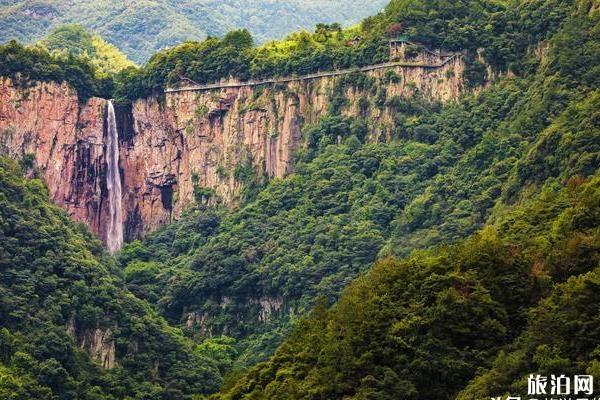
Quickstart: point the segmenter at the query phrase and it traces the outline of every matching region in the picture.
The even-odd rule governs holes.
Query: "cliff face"
[[[190,92],[168,93],[162,104],[156,99],[139,100],[133,105],[134,134],[123,153],[127,209],[131,225],[141,228],[132,235],[140,235],[180,215],[183,209],[194,201],[194,185],[213,189],[218,197],[227,202],[235,201],[243,185],[238,172],[250,165],[256,173],[274,177],[282,177],[293,171],[293,153],[302,143],[301,131],[303,126],[315,123],[329,112],[336,89],[340,90],[344,77],[328,78],[258,87],[239,87]],[[389,139],[393,134],[393,109],[376,105],[379,99],[408,96],[418,93],[429,100],[450,101],[458,98],[463,91],[462,75],[464,67],[462,60],[457,59],[438,69],[403,67],[373,71],[364,74],[373,84],[367,88],[346,84],[341,90],[341,97],[346,99],[346,105],[338,110],[342,116],[363,116],[368,121],[372,140]],[[130,175],[126,171],[138,171]]]
[[[38,84],[29,88],[17,88],[9,79],[2,79],[0,83],[0,153],[17,158],[30,155],[35,157],[35,164],[40,171],[50,190],[50,195],[54,202],[64,208],[74,219],[86,223],[92,231],[103,237],[103,230],[106,225],[106,205],[103,200],[106,196],[104,146],[104,124],[105,100],[93,98],[81,107],[78,102],[77,93],[65,84],[47,83]]]
[[[94,329],[79,330],[72,319],[67,326],[67,333],[80,348],[88,352],[91,358],[104,368],[107,369],[113,368],[117,365],[116,360],[116,347],[114,339],[112,337],[114,329],[108,328],[102,328],[98,327]]]
[[[195,92],[167,93],[163,99],[152,98],[139,100],[129,109],[117,110],[120,141],[120,164],[123,183],[123,210],[126,240],[136,239],[181,215],[182,210],[195,201],[195,188],[210,188],[222,201],[235,203],[249,173],[281,178],[293,170],[293,153],[303,143],[301,133],[303,126],[314,123],[332,111],[344,116],[362,116],[369,122],[370,140],[385,140],[393,136],[393,110],[386,102],[395,97],[413,96],[417,93],[432,101],[450,101],[458,98],[463,90],[462,76],[464,64],[458,57],[439,68],[399,67],[370,71],[356,76],[328,77],[258,87],[232,87]],[[74,218],[87,224],[96,233],[104,239],[107,214],[105,100],[93,98],[83,105],[79,105],[76,93],[64,84],[42,83],[27,89],[17,88],[7,79],[1,81],[0,104],[0,152],[16,157],[31,154],[48,185],[54,201],[65,208]]]

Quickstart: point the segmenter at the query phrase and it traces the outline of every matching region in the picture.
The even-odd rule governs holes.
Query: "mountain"
[[[3,313],[3,342],[18,346],[0,361],[0,393],[27,398],[17,390],[34,385],[37,397],[86,398],[92,385],[102,398],[194,399],[208,393],[211,399],[466,399],[525,394],[529,374],[597,375],[599,370],[598,269],[600,265],[600,116],[600,4],[594,0],[490,1],[393,0],[382,12],[347,30],[330,23],[257,48],[248,30],[236,29],[219,38],[184,43],[154,54],[145,65],[100,75],[88,56],[77,55],[78,39],[71,56],[13,42],[0,47],[0,153],[15,160],[2,159],[0,262],[4,310],[17,309],[17,318]],[[83,369],[52,352],[35,352],[43,332],[54,331],[63,347],[86,361]],[[121,224],[126,245],[113,257],[104,253],[94,236],[105,242],[114,224]],[[61,370],[58,382],[48,378],[47,370]],[[115,201],[115,177],[120,181],[121,201]],[[24,368],[22,352],[35,361]],[[91,264],[81,279],[73,274]],[[98,360],[97,343],[107,343]]]
[[[547,185],[541,194],[502,215],[498,222],[458,245],[417,253],[404,261],[382,260],[370,272],[350,285],[331,309],[318,302],[310,318],[302,320],[269,360],[256,366],[240,379],[229,384],[217,399],[303,399],[309,392],[313,398],[344,399],[399,399],[439,398],[474,399],[492,398],[502,393],[527,394],[527,378],[532,372],[545,374],[558,368],[566,374],[598,374],[598,329],[600,322],[596,309],[600,301],[597,291],[600,280],[599,213],[600,181],[598,175],[585,182],[573,180],[567,186]],[[445,379],[431,380],[432,373]],[[524,214],[531,216],[525,221],[520,220]]]
[[[4,399],[93,399],[140,398],[180,398],[185,394],[214,392],[222,382],[222,372],[233,349],[225,341],[200,346],[185,338],[180,330],[171,327],[146,303],[134,297],[125,287],[118,267],[105,254],[100,243],[80,225],[72,222],[63,211],[49,202],[47,190],[40,179],[23,177],[26,170],[30,176],[35,174],[27,160],[20,165],[0,156],[0,271],[0,327],[1,356],[0,361],[0,396]]]
[[[318,23],[340,22],[346,25],[356,23],[362,18],[378,11],[386,4],[386,0],[377,0],[368,2],[331,0],[320,1],[310,0],[286,0],[282,1],[260,0],[197,0],[175,1],[170,0],[118,1],[65,1],[21,0],[0,2],[0,24],[3,28],[0,34],[0,44],[13,39],[28,43],[35,42],[47,34],[51,29],[63,24],[80,24],[90,31],[101,36],[124,52],[131,59],[140,64],[144,62],[156,51],[189,40],[201,40],[209,36],[221,36],[232,29],[247,28],[260,43],[277,38],[300,29],[312,29]]]
[[[91,63],[96,69],[97,74],[105,76],[118,72],[126,68],[134,66],[134,63],[127,58],[117,47],[109,44],[98,35],[92,35],[79,25],[62,25],[52,31],[37,43],[54,54],[72,55],[84,57],[89,57]]]
[[[108,192],[106,184],[106,149],[102,147],[106,123],[104,119],[108,97],[118,98],[117,123],[121,138],[119,144],[124,198],[121,204],[127,242],[141,238],[153,230],[181,217],[185,210],[202,202],[202,197],[231,205],[243,202],[252,186],[264,178],[281,178],[295,170],[295,153],[305,146],[317,146],[317,137],[309,145],[301,132],[329,116],[334,111],[347,118],[340,121],[340,137],[348,136],[342,129],[351,126],[364,141],[395,134],[395,114],[406,106],[402,96],[418,92],[424,98],[419,107],[428,108],[430,102],[447,102],[458,99],[466,88],[461,72],[465,67],[465,61],[459,57],[431,58],[430,63],[445,62],[440,67],[404,66],[347,74],[340,79],[326,75],[307,82],[300,80],[269,87],[231,87],[225,92],[218,88],[201,92],[176,92],[154,96],[140,96],[150,87],[156,87],[168,76],[190,67],[200,69],[199,74],[220,65],[219,74],[228,74],[229,69],[238,67],[237,58],[243,53],[260,55],[262,50],[250,47],[239,48],[237,42],[249,43],[247,32],[233,31],[222,40],[210,39],[201,43],[189,43],[155,55],[142,69],[127,68],[113,80],[96,77],[84,58],[66,59],[12,43],[0,49],[5,87],[1,94],[6,118],[0,120],[0,130],[10,131],[3,144],[9,154],[33,154],[38,168],[42,170],[53,200],[67,209],[72,216],[105,240],[109,209]],[[303,67],[306,62],[290,63],[286,57],[295,57],[296,52],[285,52],[280,62],[285,65]],[[311,51],[306,60],[315,66],[320,54]],[[343,40],[331,39],[336,46],[346,49]],[[30,62],[44,56],[46,62]],[[205,53],[193,51],[198,47],[205,48]],[[310,37],[315,46],[324,46],[311,37]],[[70,85],[58,85],[63,79]],[[51,107],[52,113],[40,112]],[[417,110],[404,110],[411,115]],[[297,43],[295,39],[283,43]]]
[[[129,279],[134,292],[154,302],[172,323],[182,323],[198,337],[225,332],[244,340],[242,358],[255,361],[267,353],[296,318],[308,311],[320,296],[333,303],[342,289],[379,259],[409,256],[412,251],[461,241],[500,218],[506,208],[516,207],[547,186],[564,185],[571,179],[591,179],[598,171],[600,132],[594,112],[598,107],[597,80],[588,73],[598,65],[597,31],[599,14],[588,2],[568,11],[569,16],[544,43],[544,51],[523,54],[522,63],[530,68],[521,75],[502,74],[486,88],[440,104],[429,99],[423,84],[437,94],[452,86],[433,71],[414,76],[403,69],[404,85],[420,89],[410,100],[392,96],[398,88],[364,76],[340,79],[330,92],[317,81],[314,92],[329,93],[329,114],[301,129],[303,142],[295,150],[294,174],[261,186],[261,175],[250,177],[260,186],[236,212],[198,212],[124,249],[122,263],[136,267]],[[529,13],[543,14],[544,3],[533,9],[528,2],[509,13],[520,12],[524,21],[530,21]],[[544,225],[543,218],[512,228],[511,235],[531,233],[536,224]],[[508,321],[504,329],[520,331],[522,322]],[[317,110],[324,100],[314,94],[310,110]],[[303,99],[288,93],[292,103],[302,110]],[[259,97],[247,96],[253,107],[262,110]],[[250,117],[256,130],[256,120],[270,114],[260,111]],[[595,265],[595,250],[583,247],[590,254],[589,269]],[[515,236],[507,244],[518,245],[520,236]],[[340,393],[322,398],[343,398]],[[547,240],[541,232],[538,241]],[[202,104],[202,93],[195,98]]]

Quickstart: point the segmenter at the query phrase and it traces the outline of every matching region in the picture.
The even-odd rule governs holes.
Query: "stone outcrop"
[[[228,335],[231,329],[231,325],[227,325],[226,318],[220,321],[217,315],[221,311],[225,314],[232,313],[238,322],[246,320],[249,325],[255,322],[265,324],[284,315],[294,316],[295,308],[285,302],[282,297],[264,297],[247,299],[245,303],[254,311],[250,313],[253,317],[248,317],[247,311],[239,308],[239,303],[235,300],[226,296],[221,298],[218,309],[212,311],[216,312],[212,314],[206,311],[191,311],[184,313],[183,319],[186,330],[201,337],[212,337],[216,335]]]
[[[103,328],[88,329],[81,331],[77,329],[75,322],[71,320],[67,328],[67,332],[71,337],[77,346],[86,351],[90,356],[94,360],[105,369],[109,369],[116,366],[116,348],[114,339],[112,337],[113,333],[113,329],[109,328]]]
[[[190,331],[196,329],[202,337],[213,337],[213,331],[212,327],[209,323],[210,315],[206,312],[191,312],[186,316],[185,323],[186,329]]]
[[[439,68],[413,67],[397,67],[370,71],[362,74],[372,83],[368,88],[356,85],[348,77],[330,77],[255,87],[232,87],[196,92],[167,93],[164,97],[137,100],[132,106],[117,109],[120,143],[120,163],[123,192],[122,202],[126,240],[135,239],[179,217],[184,209],[195,202],[195,189],[201,187],[214,191],[214,197],[231,204],[237,200],[249,174],[282,177],[294,170],[294,151],[303,145],[302,128],[328,114],[335,96],[345,98],[344,105],[336,110],[341,116],[364,116],[369,123],[371,141],[393,138],[394,112],[383,100],[419,94],[426,99],[445,102],[457,99],[463,91],[463,61],[457,57]],[[93,98],[80,105],[76,93],[65,84],[41,83],[28,88],[18,88],[8,79],[0,80],[0,152],[18,158],[32,153],[36,165],[48,186],[53,200],[77,220],[83,222],[104,240],[107,214],[105,100]]]
[[[83,105],[79,104],[76,92],[65,84],[43,83],[27,88],[16,87],[11,80],[5,79],[0,81],[0,154],[6,154],[18,159],[29,154],[35,158],[35,164],[49,188],[52,200],[66,210],[74,219],[87,224],[92,231],[103,237],[107,213],[105,201],[106,189],[105,181],[104,126],[105,99],[93,98]]]
[[[271,319],[272,315],[280,311],[284,307],[284,302],[283,298],[262,298],[255,302],[260,306],[258,317],[258,321],[264,323],[268,322]]]

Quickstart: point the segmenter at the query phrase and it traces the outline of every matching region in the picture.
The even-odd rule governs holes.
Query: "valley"
[[[139,67],[81,27],[67,25],[32,47],[12,41],[0,47],[0,399],[183,399],[187,400],[298,399],[382,400],[436,398],[466,400],[525,394],[530,374],[599,375],[598,294],[600,259],[600,91],[600,4],[596,0],[486,1],[391,0],[385,10],[350,28],[328,23],[258,46],[247,29],[233,30],[219,38],[183,43],[160,51]]]

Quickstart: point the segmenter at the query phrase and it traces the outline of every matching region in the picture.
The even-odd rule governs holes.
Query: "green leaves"
[[[0,394],[9,393],[6,398],[88,399],[87,393],[94,393],[97,398],[113,399],[139,396],[144,398],[151,393],[164,397],[169,390],[181,396],[215,391],[222,382],[221,372],[230,365],[232,353],[230,340],[208,350],[199,349],[178,330],[170,327],[144,302],[134,297],[115,273],[113,262],[98,251],[99,243],[78,224],[71,222],[63,211],[49,204],[46,190],[40,181],[23,178],[15,162],[0,157],[0,237],[7,239],[0,242],[0,327],[0,375],[7,378],[0,383]],[[144,293],[142,289],[154,287],[160,271],[156,263],[139,261],[130,265],[124,275],[131,287],[153,300],[151,291]],[[113,356],[115,363],[110,370],[103,370],[98,364],[105,364]],[[143,255],[132,250],[132,255]]]
[[[110,93],[104,91],[107,87],[104,81],[97,76],[95,67],[84,57],[69,55],[52,55],[40,47],[25,47],[13,41],[0,46],[0,76],[13,78],[17,84],[27,85],[34,81],[55,81],[61,83],[66,80],[76,90],[80,101],[85,102],[90,96],[103,96],[110,97]]]
[[[545,374],[558,370],[573,374],[597,370],[598,294],[600,270],[589,263],[586,271],[553,288],[546,297],[535,289],[539,276],[533,276],[539,261],[531,258],[539,244],[510,243],[498,236],[493,229],[487,229],[458,245],[417,253],[405,261],[383,260],[346,289],[337,303],[328,310],[318,303],[311,317],[302,320],[269,360],[254,367],[238,383],[223,389],[220,399],[250,398],[264,394],[269,398],[387,399],[392,398],[482,398],[505,392],[524,392],[524,377],[533,372]],[[598,187],[597,177],[576,188],[577,198],[587,204],[595,198]],[[538,215],[539,220],[559,221],[558,214]],[[581,208],[576,202],[563,206],[565,214]],[[597,224],[586,227],[584,235],[593,236],[598,232]],[[562,253],[566,250],[558,241],[548,253]],[[590,259],[590,254],[580,253],[573,258]],[[562,187],[561,195],[568,195],[573,188]],[[573,235],[575,226],[571,226],[566,237]],[[600,252],[596,249],[591,251],[595,258]],[[547,223],[543,235],[550,234]],[[432,374],[443,379],[431,380]]]

